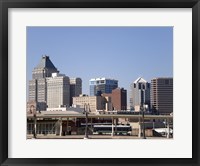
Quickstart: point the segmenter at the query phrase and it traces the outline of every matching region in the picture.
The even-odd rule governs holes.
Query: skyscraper
[[[173,111],[173,78],[166,78],[162,77],[164,78],[155,78],[151,80],[151,108],[161,114],[164,113],[172,113]]]
[[[51,77],[52,73],[59,73],[59,71],[55,67],[49,58],[49,56],[42,56],[42,57],[39,64],[36,66],[32,72],[32,80],[29,81],[29,101],[35,101],[37,104],[38,109],[42,110],[46,110],[47,94],[47,88],[46,79],[47,77]]]
[[[94,78],[89,80],[90,90],[90,96],[94,96],[98,94],[99,92],[104,93],[111,93],[113,89],[117,88],[118,86],[118,80],[105,78]]]
[[[80,95],[81,93],[82,95],[82,82],[81,78],[70,78],[70,106],[72,106],[73,102],[73,97],[76,97]]]
[[[143,78],[139,77],[138,79],[134,81],[131,85],[130,100],[130,107],[134,109],[136,110],[134,111],[140,111],[140,106],[145,105],[143,104],[150,106],[150,83],[149,83],[145,80]]]
[[[47,80],[47,102],[48,108],[55,108],[63,106],[69,106],[70,102],[70,90],[69,77],[66,76],[62,74],[54,73],[53,72],[52,77],[49,77],[45,80]]]
[[[59,73],[59,71],[55,67],[48,56],[44,55],[46,56],[42,56],[42,57],[39,64],[36,66],[32,72],[32,79],[39,79],[49,77],[51,77],[52,73]]]

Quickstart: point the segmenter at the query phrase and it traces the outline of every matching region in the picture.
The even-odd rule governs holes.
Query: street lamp
[[[90,111],[90,107],[89,102],[87,105],[85,102],[84,107],[84,112],[83,112],[85,115],[85,121],[86,125],[85,130],[85,135],[84,139],[88,139],[89,138],[88,135],[88,115]]]

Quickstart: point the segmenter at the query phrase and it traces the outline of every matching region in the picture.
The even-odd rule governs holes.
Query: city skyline
[[[36,66],[43,55],[49,56],[56,68],[62,73],[70,77],[80,77],[82,80],[82,93],[89,94],[89,80],[92,78],[106,77],[118,80],[118,86],[126,89],[129,95],[130,88],[130,84],[140,76],[147,80],[149,82],[156,77],[173,77],[173,27],[27,27],[27,81],[31,79],[33,68]],[[129,101],[130,96],[127,95]]]

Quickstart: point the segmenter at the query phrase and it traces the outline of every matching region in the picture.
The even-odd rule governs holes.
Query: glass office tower
[[[112,93],[112,90],[117,88],[118,86],[118,80],[105,78],[94,78],[89,80],[90,90],[90,96],[95,96],[102,93]]]

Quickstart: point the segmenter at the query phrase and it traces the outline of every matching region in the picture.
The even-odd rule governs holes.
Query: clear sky
[[[89,81],[91,78],[104,77],[112,78],[118,80],[119,87],[123,87],[129,91],[131,83],[141,76],[149,82],[154,77],[173,77],[173,27],[27,27],[27,78],[28,80],[32,79],[32,70],[40,61],[42,55],[48,55],[55,66],[62,74],[65,74],[70,77],[79,77],[82,79],[83,89],[83,93],[89,94]]]

